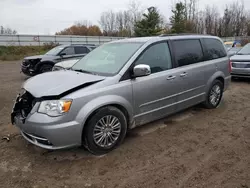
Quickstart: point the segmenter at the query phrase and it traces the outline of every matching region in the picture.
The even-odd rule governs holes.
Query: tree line
[[[172,15],[168,20],[161,15],[157,7],[148,7],[147,9],[143,9],[140,3],[136,1],[132,1],[128,6],[127,10],[119,11],[110,10],[102,13],[99,22],[100,27],[97,25],[87,25],[86,22],[82,23],[78,23],[55,34],[76,35],[97,35],[122,37],[143,36],[152,36],[167,33],[194,33],[215,35],[221,37],[244,36],[250,36],[250,14],[242,1],[237,1],[227,4],[222,15],[220,13],[218,9],[215,5],[208,5],[203,9],[198,8],[198,0],[182,0],[173,5],[172,11]]]
[[[176,3],[172,11],[172,15],[170,19],[171,25],[170,32],[178,32],[176,33],[187,32],[194,33],[215,35],[221,37],[246,36],[250,36],[250,15],[249,10],[245,9],[243,1],[237,1],[230,3],[232,4],[227,4],[222,15],[220,15],[218,8],[214,5],[207,5],[204,10],[199,10],[197,7],[198,0],[185,0],[183,3],[183,1]]]
[[[0,27],[0,34],[5,34],[10,35],[14,34],[13,35],[17,34],[17,31],[7,27],[1,26]]]
[[[158,8],[153,6],[147,8],[143,7],[141,3],[135,0],[128,4],[127,9],[122,11],[109,10],[101,13],[98,25],[94,25],[87,21],[79,21],[67,28],[55,33],[57,35],[73,35],[96,36],[132,37],[152,36],[167,33],[194,33],[215,35],[221,37],[246,36],[250,36],[250,12],[244,5],[243,1],[236,0],[236,1],[226,5],[222,15],[216,6],[209,4],[203,9],[199,9],[198,4],[198,0],[180,0],[172,6],[172,15],[168,20],[159,12]],[[17,32],[9,28],[0,27],[0,34],[16,34]]]

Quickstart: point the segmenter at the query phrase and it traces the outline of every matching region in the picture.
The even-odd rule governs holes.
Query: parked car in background
[[[219,106],[224,92],[228,87],[231,79],[230,72],[231,65],[222,41],[218,37],[199,35],[164,35],[157,37],[151,37],[133,38],[114,41],[104,44],[92,51],[73,65],[70,70],[50,72],[39,75],[26,81],[23,86],[23,91],[16,99],[11,116],[12,123],[19,127],[22,135],[26,140],[40,147],[53,150],[83,145],[91,152],[97,155],[107,153],[121,144],[125,137],[127,130],[164,117],[195,105],[201,103],[207,108],[213,109]]]
[[[82,57],[63,61],[60,62],[55,64],[52,69],[52,71],[65,70],[66,68],[66,70],[70,69],[73,65],[81,59],[81,58]],[[91,45],[92,50],[94,50],[97,46],[92,47]]]
[[[65,70],[67,70],[71,68],[74,64],[80,60],[81,59],[72,59],[70,60],[62,61],[58,63],[57,63],[53,66],[52,71]]]
[[[235,47],[231,48],[231,49],[227,51],[229,57],[230,57],[237,54],[238,51],[242,49],[242,47]]]
[[[82,45],[78,44],[74,45],[75,44],[71,44],[69,45],[61,45],[54,48],[49,51],[46,54],[42,55],[32,56],[24,58],[24,59],[21,64],[21,72],[29,76],[33,76],[42,73],[46,72],[51,71],[55,63],[65,60],[83,57],[95,48],[95,45]]]
[[[241,47],[241,45],[240,41],[235,41],[237,40],[233,41],[230,41],[224,42],[224,44],[227,50],[228,51],[235,47]]]
[[[242,49],[238,51],[236,55],[232,56],[230,59],[232,66],[232,73],[231,71],[232,78],[241,77],[250,77],[250,43],[247,43]]]

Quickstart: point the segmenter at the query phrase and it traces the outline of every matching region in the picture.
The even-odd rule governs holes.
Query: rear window
[[[77,46],[75,48],[75,53],[78,54],[85,54],[89,52],[89,49],[87,47]]]
[[[196,63],[203,61],[203,53],[200,41],[199,39],[190,39],[186,40],[179,40],[173,41],[174,46],[175,50],[175,56],[179,67]]]
[[[215,39],[203,39],[206,46],[205,54],[206,60],[211,60],[220,58],[228,56],[227,55],[227,54],[223,45],[219,40]]]

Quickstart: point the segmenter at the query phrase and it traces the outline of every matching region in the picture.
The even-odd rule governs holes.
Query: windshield
[[[72,70],[76,70],[81,72],[90,73],[107,76],[111,76],[117,74],[130,58],[140,47],[144,43],[134,43],[130,42],[128,43],[122,42],[119,42],[115,43],[107,43],[97,48],[89,53],[75,64],[72,68]]]
[[[250,55],[250,43],[249,43],[246,45],[239,51],[238,52],[237,54],[240,55]]]
[[[62,46],[58,46],[48,51],[45,55],[54,55],[54,56],[58,55],[59,52],[65,48]]]

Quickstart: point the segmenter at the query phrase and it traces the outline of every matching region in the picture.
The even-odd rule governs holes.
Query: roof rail
[[[202,36],[206,35],[207,37],[207,34],[203,34],[191,33],[174,33],[172,34],[162,34],[158,36],[161,37],[165,37],[170,36],[174,36],[187,35],[204,35]],[[209,34],[209,36],[210,36],[210,35]]]
[[[68,44],[68,45],[81,46],[97,46],[94,44],[89,44],[79,43],[75,43],[77,44],[71,43],[73,44]]]

